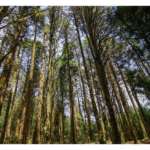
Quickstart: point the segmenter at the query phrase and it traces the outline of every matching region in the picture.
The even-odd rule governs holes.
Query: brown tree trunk
[[[6,131],[9,117],[9,112],[12,98],[12,92],[9,93],[9,94],[7,106],[5,115],[4,119],[4,123],[2,129],[0,140],[0,142],[2,145],[5,139]]]
[[[134,97],[134,99],[133,98],[131,94],[133,94],[133,96],[134,96],[133,91],[130,92],[129,86],[127,84],[126,80],[122,71],[119,67],[117,63],[114,64],[116,64],[122,79],[128,94],[133,105],[135,111],[138,117],[138,119],[140,123],[141,128],[143,133],[143,138],[145,138],[149,135],[147,135],[148,132],[146,122],[144,122],[144,120],[143,115],[139,114],[140,112],[139,113],[136,107],[136,105],[134,101],[135,100],[136,101],[137,99],[138,103],[137,103],[139,110],[141,106],[140,107],[139,100]]]
[[[80,48],[81,53],[83,61],[84,68],[85,70],[85,74],[87,81],[88,86],[91,100],[93,109],[94,115],[96,122],[98,133],[98,137],[99,135],[100,133],[101,135],[101,127],[99,118],[98,113],[98,112],[94,96],[93,91],[91,84],[91,80],[88,73],[88,69],[86,63],[84,54],[82,45],[80,37],[80,35],[77,22],[75,15],[74,16],[75,22],[77,34]],[[107,142],[103,139],[102,138],[104,137],[100,137],[99,140],[100,143],[105,143]]]
[[[74,97],[73,93],[74,95],[73,88],[73,83],[71,73],[70,66],[70,62],[69,58],[70,54],[68,46],[68,41],[67,28],[65,31],[65,44],[67,52],[67,58],[68,56],[67,60],[68,58],[67,62],[68,72],[69,88],[69,94],[70,110],[70,127],[71,125],[70,129],[71,127],[70,132],[70,141],[73,145],[74,144],[76,143],[76,139],[75,126],[75,115],[74,104],[75,106],[74,101]]]
[[[112,139],[113,143],[121,143],[121,137],[118,129],[117,122],[115,118],[115,114],[113,109],[111,100],[109,91],[108,87],[108,83],[106,78],[106,74],[105,71],[104,66],[97,48],[96,41],[94,41],[95,39],[94,40],[92,33],[91,35],[92,28],[91,30],[91,26],[89,26],[86,24],[86,20],[82,18],[85,18],[83,17],[81,18],[84,24],[84,31],[88,40],[89,45],[94,61],[94,62],[96,69],[100,85],[101,85],[101,87],[108,110],[110,118],[110,122],[112,129],[112,135],[113,135]],[[89,36],[88,34],[89,32]],[[89,27],[86,27],[87,26]]]
[[[119,92],[122,103],[127,117],[129,123],[130,129],[129,127],[130,130],[135,143],[137,143],[137,139],[135,130],[133,126],[133,121],[132,123],[131,117],[128,110],[129,110],[129,108],[128,103],[126,98],[125,100],[125,96],[118,82],[117,76],[116,76],[114,68],[111,62],[109,62],[109,66],[112,72],[115,79],[115,81],[117,85]]]
[[[33,88],[32,90],[33,84],[33,76],[35,63],[35,59],[36,45],[37,28],[37,25],[35,22],[35,28],[34,39],[32,47],[31,66],[30,64],[29,74],[27,86],[27,92],[25,94],[25,115],[22,134],[22,138],[21,140],[23,144],[28,143],[29,127],[30,127],[31,119],[32,105],[32,94]]]

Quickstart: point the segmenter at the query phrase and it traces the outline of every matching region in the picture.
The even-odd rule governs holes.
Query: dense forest
[[[97,143],[103,144],[110,143],[118,144],[121,143],[142,143],[150,139],[150,7],[48,7],[19,7],[15,6],[7,7],[0,7],[0,143],[11,144],[9,143],[57,144],[59,143],[64,144]]]

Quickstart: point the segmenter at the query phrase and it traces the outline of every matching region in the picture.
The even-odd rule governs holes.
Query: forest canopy
[[[150,36],[150,11],[149,7],[58,7],[21,7],[16,6],[4,7],[0,6],[0,11],[0,143],[11,144],[21,143],[24,144],[70,144],[97,143],[104,144],[111,143],[115,144],[128,143],[148,143],[150,136]]]

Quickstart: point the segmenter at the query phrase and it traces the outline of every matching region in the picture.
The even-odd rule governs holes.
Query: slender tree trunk
[[[44,33],[43,43],[44,45],[41,53],[42,53],[41,55],[42,61],[39,80],[39,94],[37,100],[37,106],[36,110],[37,110],[35,114],[36,115],[35,126],[36,126],[34,131],[36,136],[33,139],[33,143],[41,143],[41,118],[42,108],[43,96],[43,92],[45,77],[45,46],[46,34]]]
[[[127,117],[129,124],[131,133],[133,138],[135,142],[136,143],[137,143],[137,139],[135,130],[133,126],[133,121],[132,123],[131,117],[128,110],[129,110],[129,107],[126,98],[125,100],[125,95],[124,95],[122,90],[118,82],[117,77],[115,73],[114,67],[113,66],[111,62],[109,64],[110,67],[116,82],[119,92],[122,103]]]
[[[15,76],[16,79],[15,88],[12,95],[12,100],[10,108],[10,113],[9,111],[10,117],[9,118],[7,127],[6,132],[6,138],[12,139],[11,138],[11,124],[13,116],[15,104],[15,102],[17,91],[19,79],[21,69],[21,65],[23,53],[22,52],[21,57],[19,61],[20,49],[18,52],[18,57],[17,55],[18,63],[17,61],[18,65],[18,68],[16,69],[18,69],[16,73],[16,78]]]
[[[110,122],[112,129],[112,135],[113,135],[112,139],[113,143],[121,143],[121,137],[118,129],[117,122],[115,118],[115,114],[113,109],[111,100],[109,91],[108,87],[108,83],[106,78],[106,74],[105,71],[104,66],[99,53],[96,45],[94,41],[94,37],[93,39],[91,32],[89,31],[90,29],[90,27],[85,28],[87,27],[85,26],[89,26],[86,23],[86,21],[83,16],[82,18],[81,18],[84,24],[84,31],[88,40],[89,45],[94,61],[94,62],[96,69],[100,85],[101,85],[101,87],[108,110],[110,118]],[[87,34],[89,33],[89,35]],[[88,30],[88,33],[87,32]]]
[[[100,98],[98,97],[102,96],[101,88],[99,87],[98,86],[96,79],[95,81],[96,77],[94,73],[92,73],[92,69],[93,67],[90,60],[89,55],[88,57],[90,68],[90,70],[92,78],[93,88],[95,89],[95,93],[97,101],[97,103],[99,110],[100,129],[101,127],[100,131],[101,129],[99,137],[103,142],[103,144],[106,143],[106,131],[104,125],[103,118],[102,109],[100,101]]]
[[[61,89],[60,87],[61,97],[61,110],[60,119],[61,129],[60,142],[62,145],[65,141],[64,140],[64,133],[65,135],[64,130],[64,126],[65,128],[64,123],[65,118],[64,113],[64,99],[63,86],[62,87],[63,83],[62,78],[61,80],[60,85]]]
[[[70,54],[68,46],[68,40],[67,29],[66,27],[65,34],[65,44],[67,52],[67,58],[68,56],[67,61],[68,74],[69,86],[69,94],[70,110],[70,126],[71,124],[70,131],[70,142],[73,144],[75,144],[76,142],[75,125],[75,114],[74,105],[75,105],[74,101],[74,97],[73,93],[74,95],[73,87],[73,83],[71,74],[70,65],[70,59],[69,61]]]
[[[117,63],[116,64],[117,66],[120,74],[123,81],[128,94],[130,98],[133,105],[135,111],[138,117],[138,119],[140,123],[141,128],[143,132],[143,136],[145,139],[148,135],[147,136],[148,130],[146,131],[147,128],[145,127],[147,127],[146,122],[145,123],[144,120],[143,115],[139,114],[140,112],[139,113],[136,107],[136,105],[134,101],[135,100],[136,102],[136,98],[134,100],[129,89],[129,85],[128,87],[126,80],[122,71],[119,67]],[[139,101],[137,98],[138,103],[137,104],[140,110],[141,104],[140,106]],[[143,125],[143,121],[144,123]]]
[[[30,127],[31,119],[32,103],[32,94],[33,88],[32,90],[33,84],[33,76],[35,63],[35,59],[36,45],[37,28],[37,23],[35,23],[35,28],[34,39],[32,47],[32,52],[31,63],[30,68],[28,81],[26,82],[28,82],[27,85],[27,92],[25,94],[25,115],[23,127],[22,138],[22,143],[28,143],[29,127]]]
[[[85,73],[87,81],[88,87],[89,87],[89,91],[92,103],[94,115],[95,116],[98,133],[98,137],[100,133],[101,134],[102,134],[101,131],[101,127],[99,118],[98,113],[98,111],[96,105],[94,96],[93,91],[91,84],[91,81],[89,76],[87,67],[84,54],[82,45],[80,37],[80,35],[77,22],[75,15],[74,16],[75,22],[77,34],[80,48],[81,53],[83,61],[84,69],[85,69]],[[99,137],[99,142],[102,143],[106,143],[105,139],[102,138],[104,137]]]
[[[5,139],[6,131],[9,117],[9,113],[11,102],[12,96],[12,92],[9,93],[9,94],[7,106],[5,115],[4,119],[4,123],[2,129],[0,140],[0,142],[2,145]]]
[[[79,71],[81,83],[82,90],[84,99],[83,104],[85,108],[87,118],[88,126],[88,140],[89,142],[93,140],[93,136],[91,124],[91,121],[89,109],[89,101],[87,97],[87,94],[85,86],[85,82],[82,74],[80,62],[78,56],[76,52],[76,55],[78,62]]]

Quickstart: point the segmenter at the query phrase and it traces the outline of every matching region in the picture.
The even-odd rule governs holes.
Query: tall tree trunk
[[[77,143],[76,142],[75,125],[75,115],[74,104],[75,106],[74,101],[74,96],[73,87],[73,83],[71,74],[70,63],[70,58],[69,60],[70,54],[68,44],[68,39],[67,30],[67,26],[65,30],[65,36],[64,34],[65,38],[65,44],[67,52],[67,58],[68,56],[67,61],[68,74],[69,86],[69,94],[70,110],[70,126],[71,124],[70,129],[70,142],[73,144]]]
[[[9,112],[12,98],[12,92],[9,93],[9,94],[7,106],[5,115],[4,119],[4,123],[2,129],[0,140],[0,142],[2,145],[5,139],[6,131],[9,117]]]
[[[142,113],[140,115],[140,111],[139,113],[136,107],[136,105],[134,101],[135,100],[136,101],[137,100],[138,102],[137,104],[139,109],[140,109],[141,105],[139,104],[139,100],[138,99],[135,98],[133,93],[133,91],[132,91],[130,92],[129,86],[128,86],[124,75],[122,71],[119,67],[117,63],[114,64],[116,64],[122,79],[128,94],[130,98],[133,105],[135,111],[138,117],[138,119],[140,123],[141,128],[143,133],[143,138],[145,138],[149,135],[146,134],[149,132],[147,128],[146,122],[144,120]],[[133,95],[134,96],[132,97],[131,93],[132,92]],[[133,97],[134,97],[134,99],[133,98]]]
[[[101,131],[101,127],[99,118],[98,114],[98,110],[97,109],[95,100],[92,87],[91,84],[91,80],[88,73],[88,69],[86,63],[84,54],[82,45],[80,37],[80,33],[78,28],[78,24],[75,16],[74,14],[74,17],[76,28],[78,39],[81,53],[83,61],[84,69],[85,69],[85,73],[87,81],[87,82],[89,89],[90,97],[92,102],[93,110],[96,122],[98,132],[98,136],[102,134]],[[103,139],[103,135],[102,137],[99,137],[99,142],[102,143],[106,143],[105,139]]]
[[[35,63],[35,59],[36,45],[37,28],[37,23],[35,23],[35,28],[34,39],[32,47],[31,66],[30,64],[29,74],[27,86],[27,92],[25,94],[25,115],[22,134],[22,140],[21,138],[22,143],[28,143],[29,127],[30,127],[31,119],[32,105],[32,96],[33,88],[32,90],[33,84],[33,76]]]
[[[129,124],[130,128],[129,128],[133,138],[135,142],[136,143],[137,143],[137,139],[136,134],[133,123],[131,119],[131,117],[129,113],[130,113],[129,110],[129,108],[127,100],[126,101],[125,96],[118,82],[117,76],[116,76],[114,68],[111,62],[109,62],[109,65],[114,77],[116,83],[118,88],[121,100],[126,114]]]
[[[78,62],[79,73],[81,82],[82,91],[84,99],[83,101],[83,105],[85,108],[87,118],[88,126],[88,142],[93,141],[93,135],[91,123],[91,120],[89,108],[89,101],[87,97],[87,94],[85,86],[85,82],[83,77],[80,63],[79,58],[77,52],[76,55]]]
[[[41,62],[42,61],[40,73],[39,78],[39,94],[37,100],[37,105],[35,115],[36,117],[35,122],[35,126],[36,126],[34,131],[36,136],[33,139],[33,143],[41,143],[41,115],[42,111],[43,95],[44,88],[45,74],[45,45],[46,35],[44,32],[43,45],[44,45],[42,49],[41,60],[42,58]]]
[[[113,135],[112,139],[113,143],[121,143],[121,138],[118,128],[117,124],[117,120],[115,118],[115,114],[112,106],[112,102],[111,100],[107,82],[106,75],[105,71],[104,66],[99,53],[95,42],[96,42],[92,34],[91,33],[92,29],[89,27],[92,27],[87,25],[89,24],[87,24],[85,19],[84,16],[81,16],[81,20],[83,21],[84,27],[84,31],[88,40],[88,41],[92,56],[93,56],[94,62],[96,69],[100,85],[101,85],[101,87],[108,110],[110,118],[110,122],[112,129],[112,135]]]
[[[20,53],[20,49],[18,52],[17,58],[15,58],[19,60],[17,62],[18,66],[15,77],[16,79],[15,78],[16,81],[14,90],[12,94],[12,100],[10,108],[10,112],[8,113],[10,113],[10,117],[9,118],[7,127],[6,132],[6,138],[10,138],[7,140],[11,139],[11,124],[13,116],[15,105],[15,103],[17,91],[19,80],[21,69],[21,65],[23,54],[22,52],[21,57],[21,58],[19,57]],[[13,71],[15,72],[14,69]],[[20,60],[18,59],[20,58]]]

